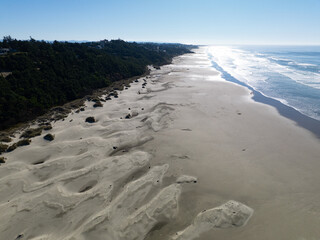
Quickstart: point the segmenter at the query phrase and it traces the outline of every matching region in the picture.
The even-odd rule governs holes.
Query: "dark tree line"
[[[0,55],[0,72],[5,73],[7,75],[0,74],[0,129],[3,129],[19,122],[26,121],[46,112],[50,108],[84,96],[91,93],[95,89],[109,86],[112,82],[131,77],[143,74],[146,70],[146,66],[151,64],[156,65],[161,65],[169,63],[173,57],[185,53],[190,52],[190,46],[178,44],[132,43],[119,40],[80,43],[60,42],[56,41],[52,42],[37,41],[32,38],[28,41],[15,40],[10,37],[5,37],[0,44],[0,50],[5,48],[7,52]]]

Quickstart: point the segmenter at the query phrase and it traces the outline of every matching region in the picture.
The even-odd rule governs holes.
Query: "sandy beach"
[[[63,120],[52,122],[53,128],[32,139],[31,144],[2,155],[7,161],[0,166],[0,239],[68,239],[129,240],[134,239],[161,240],[166,239],[269,240],[273,239],[292,240],[314,240],[320,238],[320,139],[305,129],[297,126],[295,122],[280,115],[275,108],[252,100],[251,90],[224,80],[219,72],[212,68],[205,48],[199,48],[194,53],[176,57],[170,65],[163,66],[159,69],[151,69],[151,74],[132,83],[130,88],[119,93],[119,97],[102,103],[104,107],[93,107],[94,102],[85,102],[85,111],[73,111]],[[48,132],[56,137],[51,142],[42,138]],[[94,117],[95,123],[85,122],[87,117]],[[17,132],[14,141],[18,141],[22,132]]]

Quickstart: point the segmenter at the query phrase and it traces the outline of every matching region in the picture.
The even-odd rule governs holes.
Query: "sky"
[[[105,39],[122,39],[128,41],[174,42],[198,44],[237,44],[320,45],[320,0],[0,0],[0,37],[9,36],[18,39],[27,39],[31,37],[38,40],[88,40],[93,41]]]

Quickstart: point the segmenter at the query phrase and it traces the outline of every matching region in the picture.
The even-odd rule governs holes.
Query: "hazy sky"
[[[320,0],[0,0],[0,37],[8,35],[18,39],[27,39],[31,36],[36,39],[53,40],[90,40],[113,39],[119,38],[130,41],[143,41],[176,42],[202,44],[320,44]]]

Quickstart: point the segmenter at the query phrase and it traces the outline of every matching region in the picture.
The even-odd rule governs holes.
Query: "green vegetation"
[[[6,152],[10,152],[14,151],[17,147],[17,143],[15,143],[13,144],[7,148]]]
[[[0,134],[0,142],[7,142],[8,143],[12,141],[13,140],[9,137],[4,135],[2,137]]]
[[[6,151],[8,147],[9,146],[5,144],[1,144],[0,142],[0,155],[2,152],[6,152]]]
[[[17,147],[22,146],[30,145],[31,141],[30,139],[25,139],[18,141],[16,144]]]
[[[37,128],[31,128],[26,130],[21,134],[20,138],[32,138],[38,136],[40,136],[42,132],[43,128],[41,127]]]
[[[7,159],[3,157],[0,157],[0,164],[3,163],[7,162],[5,160]]]
[[[129,43],[121,40],[117,40],[81,43],[77,43],[61,42],[55,41],[51,43],[43,41],[37,41],[33,39],[26,41],[15,40],[10,37],[5,37],[0,44],[0,49],[8,49],[11,51],[0,55],[0,73],[7,73],[5,74],[0,74],[0,130],[4,129],[17,123],[32,119],[39,115],[44,113],[50,108],[84,96],[91,93],[95,89],[109,86],[113,82],[123,79],[143,74],[146,70],[146,66],[152,64],[157,66],[169,63],[173,57],[190,51],[188,46],[177,44],[133,43]]]

